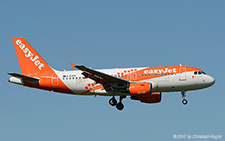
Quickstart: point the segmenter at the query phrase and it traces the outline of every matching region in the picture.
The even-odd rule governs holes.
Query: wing
[[[74,67],[84,72],[81,73],[86,77],[84,78],[89,78],[93,80],[97,83],[101,83],[103,86],[104,87],[106,88],[106,86],[109,86],[113,89],[111,90],[116,89],[120,87],[122,88],[127,86],[129,84],[129,80],[128,82],[127,80],[116,77],[106,74],[105,73],[94,70],[81,65],[77,65],[70,63],[71,64],[71,68],[75,68]],[[108,90],[107,88],[106,90]]]

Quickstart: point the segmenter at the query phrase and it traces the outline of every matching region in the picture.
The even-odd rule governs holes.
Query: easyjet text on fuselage
[[[168,73],[177,73],[177,69],[175,68],[170,69],[168,68],[165,68],[161,69],[153,69],[145,70],[144,73],[146,74],[150,73],[148,74],[153,74],[153,73],[157,74]]]

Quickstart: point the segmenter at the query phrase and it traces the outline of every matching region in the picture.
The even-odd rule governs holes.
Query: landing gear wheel
[[[123,110],[124,108],[124,104],[123,106],[122,102],[119,102],[116,106],[117,109],[119,110]]]
[[[182,99],[182,103],[185,105],[189,102],[184,98],[186,97],[185,93],[187,92],[183,90],[181,92],[183,100]]]
[[[182,102],[185,106],[188,102],[186,99],[183,99]]]
[[[117,104],[117,99],[116,101],[115,97],[113,97],[109,100],[109,104],[112,106],[118,105]]]

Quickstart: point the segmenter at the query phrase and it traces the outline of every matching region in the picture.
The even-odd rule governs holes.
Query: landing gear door
[[[186,81],[186,68],[180,68],[179,71],[179,81]]]

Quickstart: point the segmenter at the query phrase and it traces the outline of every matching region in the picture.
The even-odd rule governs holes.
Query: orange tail
[[[18,59],[21,71],[23,75],[33,75],[42,73],[48,71],[52,71],[51,67],[47,64],[44,60],[32,47],[23,37],[15,37],[17,38],[13,38],[13,41],[16,52]]]

